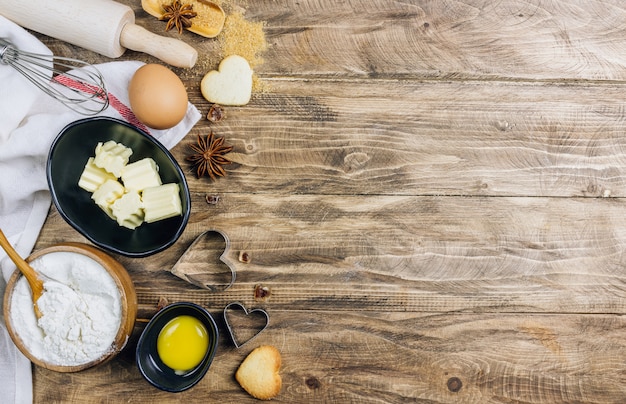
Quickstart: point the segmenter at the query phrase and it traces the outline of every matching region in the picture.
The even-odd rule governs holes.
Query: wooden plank
[[[35,368],[35,402],[66,402],[77,398],[81,403],[114,402],[151,402],[168,403],[197,402],[255,402],[239,386],[233,376],[240,363],[253,348],[262,344],[272,344],[281,351],[283,388],[275,402],[358,402],[369,403],[414,401],[427,402],[476,402],[487,403],[520,402],[579,403],[620,402],[626,393],[622,359],[626,352],[626,346],[621,335],[626,324],[623,316],[601,315],[539,315],[441,313],[429,315],[410,313],[365,312],[339,313],[332,311],[276,310],[271,312],[271,326],[248,345],[236,350],[223,333],[215,360],[206,377],[191,390],[176,394],[162,392],[144,382],[133,362],[134,337],[120,357],[95,369],[73,374],[63,374]],[[220,311],[213,311],[220,322]]]
[[[254,7],[249,7],[248,17],[267,22],[268,39],[271,45],[261,72],[270,75],[345,76],[435,78],[464,78],[546,80],[560,79],[619,80],[626,78],[626,46],[623,42],[626,17],[625,5],[620,0],[602,1],[571,0],[565,1],[518,0],[488,1],[482,0],[436,1],[416,0],[400,2],[355,0],[338,3],[331,1],[299,1],[296,7],[290,0],[274,1],[254,2]]]
[[[315,195],[262,195],[223,194],[219,205],[207,205],[197,193],[192,202],[193,210],[189,226],[177,244],[164,253],[141,260],[120,258],[130,271],[143,304],[157,303],[159,295],[173,300],[191,300],[214,307],[223,307],[230,301],[240,300],[247,304],[254,303],[254,286],[259,284],[270,287],[272,295],[264,301],[269,307],[278,309],[351,310],[432,312],[463,311],[497,312],[626,313],[626,301],[621,294],[623,279],[623,247],[626,243],[626,223],[622,200],[575,198],[493,198],[373,196],[335,196],[322,201]],[[226,253],[237,272],[237,281],[232,289],[222,293],[212,293],[199,289],[167,273],[197,235],[211,228],[222,230],[231,239],[231,249]],[[45,245],[72,238],[61,219],[53,215],[42,232],[39,243]],[[216,264],[197,265],[193,272],[216,271]],[[249,258],[246,264],[238,258],[244,251]]]
[[[343,2],[303,0],[296,5],[290,0],[259,0],[252,3],[224,0],[228,13],[241,10],[249,21],[263,22],[269,47],[263,56],[264,62],[256,71],[264,77],[350,77],[432,79],[539,80],[625,80],[626,46],[624,40],[626,9],[620,0],[570,0],[566,1],[504,0],[496,2],[481,0],[439,1],[415,0],[400,2],[380,0],[352,0]],[[153,32],[181,39],[195,46],[199,53],[199,62],[193,70],[179,70],[184,76],[197,78],[216,66],[222,56],[219,39],[200,39],[197,35],[186,32],[180,37],[175,31],[164,32],[164,24],[143,11],[137,1],[120,0],[135,10],[138,24]],[[41,37],[58,54],[75,55],[79,53],[91,62],[111,61],[97,54]],[[155,62],[155,58],[138,52],[127,51],[123,58]]]
[[[626,144],[623,117],[626,88],[620,84],[607,85],[582,83],[574,85],[509,83],[415,81],[273,80],[272,92],[256,96],[251,104],[242,108],[226,108],[227,119],[215,125],[196,127],[187,139],[174,149],[175,156],[183,163],[195,136],[213,131],[235,147],[229,156],[236,164],[226,166],[228,177],[213,184],[206,180],[196,181],[190,167],[186,165],[192,189],[200,191],[210,187],[216,193],[237,191],[258,194],[274,192],[334,195],[339,194],[525,196],[606,196],[623,197],[626,193],[624,167]],[[195,104],[202,105],[200,98],[193,98]]]

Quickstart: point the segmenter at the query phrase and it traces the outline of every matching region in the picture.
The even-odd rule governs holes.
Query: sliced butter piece
[[[144,214],[142,201],[138,192],[134,191],[130,191],[121,196],[120,198],[114,201],[111,207],[112,214],[119,225],[128,228],[132,230],[143,223]]]
[[[127,190],[141,191],[146,188],[158,186],[162,184],[162,182],[158,172],[158,167],[155,161],[151,158],[145,158],[125,166],[121,172],[121,178],[124,185]]]
[[[96,166],[94,162],[94,157],[90,157],[87,162],[81,175],[78,182],[78,186],[83,189],[89,192],[93,192],[101,185],[108,180],[116,180],[116,177],[112,174],[101,168]]]
[[[125,191],[123,185],[116,180],[106,180],[101,186],[96,189],[92,195],[92,198],[99,207],[108,215],[115,220],[115,217],[113,216],[112,209],[111,205],[119,198],[124,195]]]
[[[121,175],[121,171],[128,162],[130,157],[132,154],[132,150],[124,145],[111,140],[104,143],[100,142],[96,145],[94,164],[119,178]]]
[[[169,183],[155,187],[145,188],[142,193],[142,200],[145,214],[144,221],[150,223],[172,217],[177,216],[182,214],[182,207],[178,184],[174,183]]]

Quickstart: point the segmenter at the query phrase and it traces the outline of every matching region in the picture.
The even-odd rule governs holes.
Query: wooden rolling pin
[[[189,68],[195,65],[197,58],[197,51],[189,45],[179,40],[154,34],[135,24],[135,16],[133,10],[129,7],[111,0],[0,0],[0,14],[21,26],[51,37],[91,50],[108,57],[116,58],[122,55],[127,48],[152,55],[173,66]]]

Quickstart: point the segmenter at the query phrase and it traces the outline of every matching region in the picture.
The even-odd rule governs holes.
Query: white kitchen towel
[[[20,255],[27,256],[31,253],[49,210],[51,201],[45,173],[47,155],[53,140],[66,125],[84,117],[43,93],[11,67],[0,63],[0,227]],[[173,147],[190,131],[200,118],[199,112],[190,102],[184,120],[173,128],[166,130],[155,130],[143,127],[136,119],[129,108],[127,88],[132,75],[143,64],[139,62],[120,61],[95,65],[103,76],[110,98],[110,106],[99,115],[122,119],[139,126],[159,140],[168,149]],[[4,319],[0,319],[0,401],[7,403],[32,403],[32,371],[30,362],[17,350],[7,332]],[[50,54],[49,50],[35,37],[0,15],[0,38],[9,39],[19,50]],[[0,267],[3,275],[0,279],[0,298],[4,292],[6,281],[16,268],[4,252],[0,250]]]

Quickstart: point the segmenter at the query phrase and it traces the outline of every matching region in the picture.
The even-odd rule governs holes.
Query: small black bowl
[[[148,382],[159,389],[170,392],[181,392],[192,387],[202,379],[210,367],[218,347],[219,332],[216,324],[209,312],[200,306],[193,303],[183,302],[177,302],[169,305],[160,310],[150,321],[140,336],[136,350],[136,362],[141,373]],[[206,328],[209,338],[209,347],[203,359],[197,367],[183,374],[179,374],[164,364],[157,353],[157,340],[160,332],[167,323],[174,318],[182,315],[190,315],[200,320]]]
[[[75,121],[64,128],[53,142],[49,154],[47,164],[47,178],[53,201],[61,216],[74,228],[96,245],[111,252],[130,257],[142,257],[154,254],[168,248],[179,238],[188,222],[190,213],[190,195],[186,179],[178,163],[166,148],[152,136],[123,121],[106,117],[96,117]],[[97,143],[113,140],[132,149],[130,163],[146,157],[153,158],[159,167],[159,173],[163,183],[175,183],[179,184],[182,207],[182,215],[150,223],[145,223],[133,230],[120,226],[95,204],[91,197],[91,193],[79,188],[78,182],[88,158],[94,156]]]

